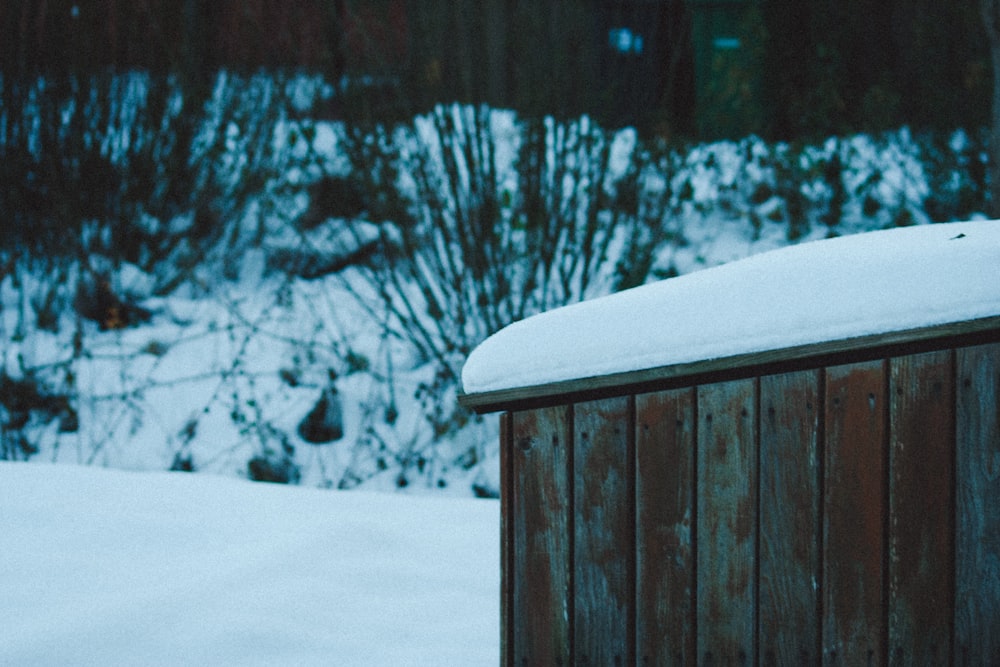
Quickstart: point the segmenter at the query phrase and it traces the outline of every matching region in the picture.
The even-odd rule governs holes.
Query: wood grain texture
[[[924,665],[999,665],[1000,658],[1000,343],[992,343],[895,357],[509,413],[501,416],[501,655],[502,665],[729,664]]]
[[[683,389],[636,396],[636,595],[637,599],[636,640],[637,665],[695,664],[695,652],[693,520],[695,508],[694,501],[694,389]]]
[[[634,609],[633,570],[634,558],[633,495],[631,477],[631,400],[626,397],[580,404],[574,407],[574,653],[575,665],[621,665],[634,663]]]
[[[1000,343],[963,349],[957,351],[956,478],[956,566],[955,663],[961,665],[1000,665],[1000,413]]]
[[[829,368],[826,372],[824,418],[825,428],[823,574],[822,662],[828,665],[856,665],[885,664],[884,584],[886,490],[887,382],[884,362],[875,361]]]
[[[512,508],[513,525],[510,531],[513,542],[511,570],[516,574],[512,584],[510,619],[513,625],[511,656],[514,664],[572,665],[570,565],[571,559],[570,515],[572,511],[569,470],[571,439],[569,407],[559,407],[512,414]]]
[[[697,629],[698,662],[709,664],[747,664],[754,660],[755,604],[755,568],[757,500],[757,454],[755,434],[756,380],[750,379],[700,386],[697,393],[698,430],[697,437]]]
[[[889,534],[889,660],[892,665],[943,665],[951,662],[953,591],[953,495],[954,399],[952,352],[946,350],[891,359]]]
[[[500,666],[505,667],[512,667],[514,661],[512,652],[514,623],[510,620],[513,607],[513,586],[517,574],[513,569],[513,550],[515,542],[512,532],[515,523],[512,511],[513,504],[512,437],[512,413],[506,412],[500,416],[499,425],[500,449],[499,453],[500,465],[500,492],[501,496],[500,537],[501,592],[500,597]]]
[[[819,417],[819,371],[800,372],[761,377],[760,382],[760,495],[759,600],[758,627],[761,664],[769,665],[798,665],[817,664],[819,657],[820,504]]]

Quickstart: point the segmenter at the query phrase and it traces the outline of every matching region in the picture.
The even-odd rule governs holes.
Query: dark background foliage
[[[90,75],[107,69],[144,71],[177,77],[192,104],[205,95],[220,68],[249,74],[262,68],[307,71],[321,74],[340,88],[325,111],[334,115],[361,114],[379,120],[410,117],[441,102],[482,102],[527,113],[568,117],[588,112],[608,128],[633,123],[648,133],[670,137],[713,138],[756,133],[771,139],[813,138],[823,134],[881,130],[906,125],[919,129],[975,128],[987,123],[991,88],[989,52],[978,3],[925,0],[734,0],[722,3],[699,0],[537,0],[301,0],[292,4],[275,0],[165,0],[86,2],[67,0],[0,0],[0,68],[4,76],[4,107],[24,90],[10,83],[45,76]]]

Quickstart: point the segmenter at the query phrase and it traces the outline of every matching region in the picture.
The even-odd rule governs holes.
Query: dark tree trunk
[[[1000,217],[1000,0],[981,0],[981,11],[985,29],[988,37],[993,71],[993,85],[991,117],[991,135],[989,165],[989,196],[988,209],[990,216],[995,218]]]

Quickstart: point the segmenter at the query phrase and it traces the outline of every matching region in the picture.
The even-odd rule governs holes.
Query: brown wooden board
[[[513,645],[512,636],[514,624],[510,622],[510,615],[512,610],[513,584],[516,574],[512,569],[513,537],[511,533],[514,523],[512,513],[513,492],[512,487],[512,416],[510,412],[505,412],[499,418],[500,442],[499,460],[500,468],[501,511],[500,524],[500,555],[501,577],[500,608],[500,666],[505,667],[513,667],[513,655],[510,649]]]
[[[697,577],[697,631],[698,661],[708,664],[746,664],[754,660],[756,519],[757,515],[757,454],[755,434],[756,379],[748,379],[700,386],[697,392],[697,507],[696,511]]]
[[[956,574],[955,663],[961,665],[1000,665],[1000,413],[1000,344],[994,344],[957,350],[956,479]]]
[[[953,488],[954,404],[952,351],[946,350],[896,358],[891,361],[889,532],[889,662],[894,665],[937,665],[950,663],[953,598]]]
[[[637,608],[636,629],[637,665],[695,664],[695,641],[693,607],[694,583],[694,561],[692,540],[694,509],[694,389],[681,389],[636,396],[636,588]]]
[[[825,371],[823,520],[822,635],[823,663],[829,665],[856,665],[885,664],[884,580],[886,489],[886,365],[880,361],[830,367]]]
[[[761,377],[760,382],[760,472],[759,595],[758,627],[761,664],[770,665],[817,664],[819,654],[819,616],[820,465],[818,443],[820,405],[819,404],[819,371],[800,372]]]
[[[513,413],[511,428],[512,514],[513,524],[509,533],[513,541],[510,569],[513,573],[510,618],[513,645],[508,652],[514,664],[572,665],[570,572],[571,556],[570,525],[571,505],[569,469],[571,443],[570,410],[567,406],[530,411]]]
[[[634,546],[631,434],[632,399],[624,397],[574,405],[574,611],[574,660],[576,665],[600,665],[633,664]]]

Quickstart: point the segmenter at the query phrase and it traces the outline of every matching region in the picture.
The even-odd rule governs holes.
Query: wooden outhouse
[[[907,228],[802,244],[557,310],[516,323],[491,337],[470,356],[463,374],[463,404],[479,411],[501,411],[502,541],[502,665],[867,664],[1000,665],[1000,221]]]

